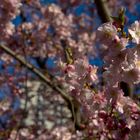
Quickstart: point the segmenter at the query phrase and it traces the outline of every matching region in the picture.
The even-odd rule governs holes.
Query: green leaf
[[[71,48],[67,47],[66,46],[65,51],[66,60],[68,64],[72,64],[73,62],[73,56]]]

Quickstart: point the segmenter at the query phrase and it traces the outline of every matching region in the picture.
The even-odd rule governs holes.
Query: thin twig
[[[74,122],[75,124],[75,114],[73,101],[72,97],[71,97],[67,94],[66,93],[64,90],[65,89],[63,89],[56,84],[56,81],[55,83],[48,78],[42,73],[34,66],[26,61],[22,56],[18,55],[12,50],[6,46],[4,42],[0,42],[0,48],[6,52],[8,54],[14,58],[23,65],[30,70],[35,74],[43,81],[51,88],[59,93],[63,99],[67,102],[71,109],[72,117],[73,115]]]
[[[31,64],[25,61],[25,59],[18,55],[4,44],[5,43],[0,43],[0,48],[2,49],[7,53],[17,60],[23,65],[33,72],[34,73],[42,80],[53,89],[60,93],[62,97],[66,100],[72,100],[72,98],[65,93],[64,90],[63,90],[58,86],[54,83],[51,82],[53,81],[51,81],[43,74],[34,66]]]
[[[28,97],[28,89],[27,85],[28,75],[28,71],[26,71],[25,78],[26,78],[25,83],[25,99],[24,110],[25,114],[27,111]],[[23,116],[24,116],[22,120],[19,122],[16,135],[14,140],[17,140],[19,132],[20,132],[21,126],[26,118],[23,114]],[[27,63],[27,56],[25,50],[25,48],[23,48],[24,58]],[[25,46],[25,43],[24,44]]]

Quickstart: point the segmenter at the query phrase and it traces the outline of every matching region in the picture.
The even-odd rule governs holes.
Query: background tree
[[[140,123],[140,112],[138,96],[124,96],[137,92],[135,87],[139,87],[140,77],[140,23],[138,20],[140,16],[138,11],[140,3],[136,0],[131,2],[127,0],[120,1],[84,0],[58,0],[54,1],[44,0],[0,0],[0,29],[1,33],[0,40],[0,50],[1,68],[0,86],[1,96],[0,138],[6,140],[19,140],[23,139],[34,140],[76,140],[89,139],[106,140],[110,139],[119,140],[125,140],[129,139],[136,140],[140,137],[140,132],[139,127]],[[126,9],[123,8],[117,9],[123,5]]]

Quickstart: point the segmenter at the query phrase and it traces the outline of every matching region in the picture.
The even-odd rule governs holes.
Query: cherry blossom
[[[137,44],[140,44],[140,22],[139,21],[135,21],[135,24],[134,22],[128,30],[132,38],[132,41]]]

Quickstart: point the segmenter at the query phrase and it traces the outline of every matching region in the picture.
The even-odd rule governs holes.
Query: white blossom
[[[135,21],[128,30],[128,31],[130,34],[132,38],[132,41],[137,44],[140,44],[140,22],[139,21]]]

